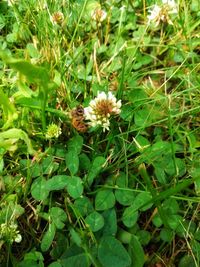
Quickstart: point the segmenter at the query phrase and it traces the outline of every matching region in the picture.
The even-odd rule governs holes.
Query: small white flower
[[[22,239],[22,237],[19,233],[19,230],[17,230],[18,225],[12,222],[10,224],[8,223],[4,223],[0,225],[0,239],[2,239],[6,241],[11,243],[15,242],[20,243]]]
[[[49,139],[54,138],[58,138],[59,136],[59,134],[60,136],[62,132],[60,127],[59,126],[55,124],[52,124],[47,127],[46,138]]]
[[[22,236],[19,234],[18,233],[14,240],[16,243],[20,243],[22,239]]]
[[[156,28],[160,23],[162,20],[162,22],[166,22],[170,24],[173,24],[172,19],[171,21],[170,15],[179,13],[178,12],[178,6],[174,0],[162,0],[162,5],[160,6],[156,4],[153,7],[149,12],[149,15],[147,16],[148,20],[148,24],[149,24],[153,23]]]
[[[103,10],[99,8],[98,8],[94,10],[91,14],[92,19],[98,22],[102,22],[103,21],[106,19],[107,15],[106,11]]]
[[[54,24],[56,24],[61,25],[64,20],[64,16],[62,12],[58,11],[54,13],[50,16],[51,23],[52,22]]]
[[[111,115],[116,115],[120,113],[121,112],[120,107],[121,109],[121,100],[117,101],[116,97],[110,92],[107,94],[104,92],[98,92],[98,94],[96,98],[90,101],[89,106],[84,109],[84,112],[85,118],[88,122],[88,124],[92,127],[98,126],[98,125],[102,126],[103,130],[103,131],[108,130],[109,130],[110,123],[109,119]]]

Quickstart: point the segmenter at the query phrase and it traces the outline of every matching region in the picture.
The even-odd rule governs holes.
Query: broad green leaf
[[[91,202],[87,197],[83,196],[84,197],[81,197],[75,200],[73,207],[74,208],[79,212],[81,216],[83,216],[87,215],[93,211],[94,209]]]
[[[148,97],[146,93],[143,89],[137,88],[132,90],[131,90],[128,96],[129,100],[132,102],[134,106],[139,106],[144,104],[144,101],[145,103],[148,99]]]
[[[56,171],[59,167],[58,163],[54,162],[54,157],[51,155],[49,156],[42,161],[43,176],[44,174],[49,175]]]
[[[134,204],[124,210],[122,217],[122,220],[124,224],[126,227],[130,227],[134,226],[137,221],[138,217],[138,212],[139,211],[135,210],[135,208]]]
[[[17,264],[17,267],[28,267],[26,266],[35,267],[44,267],[43,259],[44,261],[44,259],[41,252],[36,251],[32,251],[30,252],[25,254],[24,259],[24,260]]]
[[[49,81],[50,81],[50,77],[48,72],[45,68],[36,66],[22,59],[16,59],[7,55],[6,54],[5,52],[1,51],[0,55],[5,63],[9,65],[13,68],[18,71],[25,76],[26,76],[27,80],[32,83],[42,84],[42,85],[46,86]]]
[[[91,265],[90,257],[89,257],[88,253],[86,253],[83,249],[78,246],[74,244],[73,245],[66,249],[65,251],[60,258],[60,261],[63,267],[65,266],[68,267],[76,267],[74,266],[81,267],[90,267]]]
[[[98,258],[103,267],[126,267],[131,265],[131,259],[128,253],[121,243],[115,238],[111,236],[104,236],[101,240],[98,249]]]
[[[129,105],[128,106],[126,105],[124,106],[122,106],[120,114],[120,116],[123,120],[131,122],[129,121],[132,121],[133,113],[133,107]]]
[[[4,168],[4,162],[3,158],[0,157],[0,174],[1,174]]]
[[[39,200],[37,201],[42,201],[46,199],[48,197],[49,193],[49,191],[47,187],[47,182],[44,178],[40,177],[35,180],[34,181],[31,187],[31,193],[34,199]]]
[[[11,129],[10,129],[0,133],[0,149],[2,146],[2,148],[6,147],[4,148],[8,150],[13,150],[12,148],[15,143],[18,142],[19,139],[23,140],[26,144],[27,145],[27,149],[29,154],[34,154],[35,152],[35,151],[32,146],[31,141],[28,136],[24,131],[20,129],[13,128]]]
[[[90,160],[86,154],[84,153],[83,153],[79,155],[79,159],[80,165],[79,163],[80,167],[80,170],[83,170],[88,172],[90,168],[91,164]]]
[[[178,201],[172,198],[169,198],[165,200],[164,201],[162,204],[162,208],[167,215],[170,216],[170,215],[175,214],[179,211],[179,206]]]
[[[49,265],[47,266],[50,267],[63,267],[60,262],[56,261],[57,262],[53,262]]]
[[[166,176],[164,169],[160,167],[160,164],[156,164],[156,167],[154,164],[155,169],[155,173],[156,177],[161,184],[165,184],[167,183]]]
[[[112,208],[115,204],[115,197],[112,191],[113,190],[107,189],[106,189],[99,191],[96,195],[95,202],[95,206],[96,210],[106,210]]]
[[[128,206],[132,204],[135,198],[135,193],[133,191],[127,190],[124,188],[120,189],[116,189],[115,191],[115,195],[116,199],[121,205]]]
[[[27,51],[30,56],[30,57],[35,58],[39,58],[40,56],[40,54],[36,48],[33,43],[28,43],[26,46]]]
[[[151,114],[148,113],[150,112],[148,108],[143,108],[143,109],[136,111],[134,115],[134,121],[136,126],[140,127],[142,126],[143,128],[146,124],[151,122]]]
[[[104,225],[104,220],[103,216],[99,213],[95,211],[91,213],[86,217],[85,222],[90,228],[92,232],[95,232],[101,229]]]
[[[65,212],[61,208],[57,207],[52,207],[49,212],[50,218],[51,216],[52,221],[55,225],[57,229],[63,229],[63,228],[65,225],[66,219],[67,221],[67,216]]]
[[[135,209],[136,210],[140,209],[138,210],[144,211],[148,209],[152,206],[152,203],[148,203],[151,202],[152,198],[151,194],[148,192],[145,191],[140,193],[135,197],[134,203],[133,201],[133,205]]]
[[[56,246],[52,246],[52,248],[50,254],[53,259],[59,259],[61,256],[66,250],[66,246],[63,246],[63,244],[67,244],[68,242],[68,236],[64,231],[60,232],[62,231],[57,231],[55,237],[54,241],[56,242]]]
[[[194,169],[191,173],[192,178],[195,180],[195,190],[197,195],[200,195],[200,168],[198,167],[196,168],[194,168]]]
[[[68,184],[68,180],[72,178],[71,177],[66,175],[58,175],[54,176],[50,179],[46,181],[46,189],[50,191],[56,190],[60,190],[66,188]]]
[[[178,265],[178,267],[197,267],[196,263],[195,262],[194,257],[190,255],[184,255],[181,259]]]
[[[76,153],[78,156],[81,152],[83,144],[83,138],[79,135],[77,135],[73,137],[68,141],[67,146],[69,152],[72,151],[76,152]]]
[[[94,180],[103,168],[104,163],[105,165],[106,159],[103,157],[100,156],[96,157],[92,163],[92,164],[87,177],[88,184],[90,185],[92,184]]]
[[[71,238],[73,241],[77,246],[81,247],[82,243],[82,241],[80,235],[76,232],[78,231],[76,231],[72,228],[70,228],[70,232]]]
[[[82,195],[83,191],[83,185],[82,181],[79,177],[73,176],[68,179],[67,190],[70,196],[75,199],[80,197]]]
[[[150,243],[151,237],[151,233],[145,230],[140,230],[138,231],[137,232],[137,236],[139,240],[142,245],[148,245],[149,241]]]
[[[8,96],[4,93],[2,89],[0,89],[0,105],[2,106],[3,112],[2,116],[3,116],[4,125],[3,125],[2,129],[5,130],[12,125],[13,121],[17,119],[18,118],[18,114],[13,103],[9,100]]]
[[[178,215],[172,215],[168,217],[167,222],[167,223],[172,230],[176,230],[179,225],[183,222],[183,220],[182,216]]]
[[[54,223],[50,223],[47,232],[46,231],[43,237],[41,243],[41,248],[42,252],[46,252],[50,247],[52,243],[55,236],[56,231],[56,227],[55,227]]]
[[[110,209],[109,209],[103,212],[102,215],[104,219],[104,226],[102,230],[103,231],[103,235],[112,235],[114,236],[116,234],[117,230],[117,217],[116,212],[114,208]]]
[[[79,168],[79,158],[76,150],[70,150],[65,156],[66,167],[68,168],[71,174],[71,175],[75,175],[78,172]]]
[[[160,236],[161,240],[165,241],[163,242],[168,242],[168,243],[172,241],[174,236],[174,232],[170,229],[164,228],[162,228],[160,232]]]
[[[132,235],[131,242],[129,244],[129,252],[131,256],[132,262],[132,263],[131,267],[143,267],[145,262],[145,256],[144,251],[137,237],[137,236]]]

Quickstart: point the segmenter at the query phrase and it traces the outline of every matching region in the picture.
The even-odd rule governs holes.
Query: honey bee
[[[84,133],[86,132],[88,128],[85,122],[84,113],[84,108],[80,105],[78,106],[71,111],[71,123],[74,128],[79,132]]]

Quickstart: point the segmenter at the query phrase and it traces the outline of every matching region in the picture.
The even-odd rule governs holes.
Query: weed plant
[[[108,0],[104,1],[82,0],[76,1],[26,0],[1,0],[0,5],[0,199],[0,266],[31,267],[90,267],[128,267],[157,266],[200,267],[200,231],[199,212],[200,190],[200,92],[200,57],[200,5],[199,0],[165,0],[159,1],[143,0]]]

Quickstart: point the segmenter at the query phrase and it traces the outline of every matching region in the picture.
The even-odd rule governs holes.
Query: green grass
[[[176,1],[179,11],[174,14],[166,13],[165,21],[160,21],[157,26],[148,23],[148,16],[155,3],[162,7],[161,1],[114,1],[110,0],[104,1],[83,0],[79,1],[13,1],[9,4],[6,0],[0,3],[0,175],[0,266],[35,266],[63,267],[67,266],[96,267],[189,266],[200,267],[200,235],[199,226],[200,176],[199,159],[200,137],[199,51],[200,4],[198,0],[184,1]],[[97,96],[99,92],[111,93],[122,102],[121,112],[110,117],[109,130],[103,131],[102,127],[90,127],[84,132],[77,131],[72,124],[71,111],[78,106],[88,107],[91,100]],[[100,22],[102,11],[108,15]],[[98,10],[96,22],[93,15],[94,10]],[[59,128],[62,132],[59,136]]]

